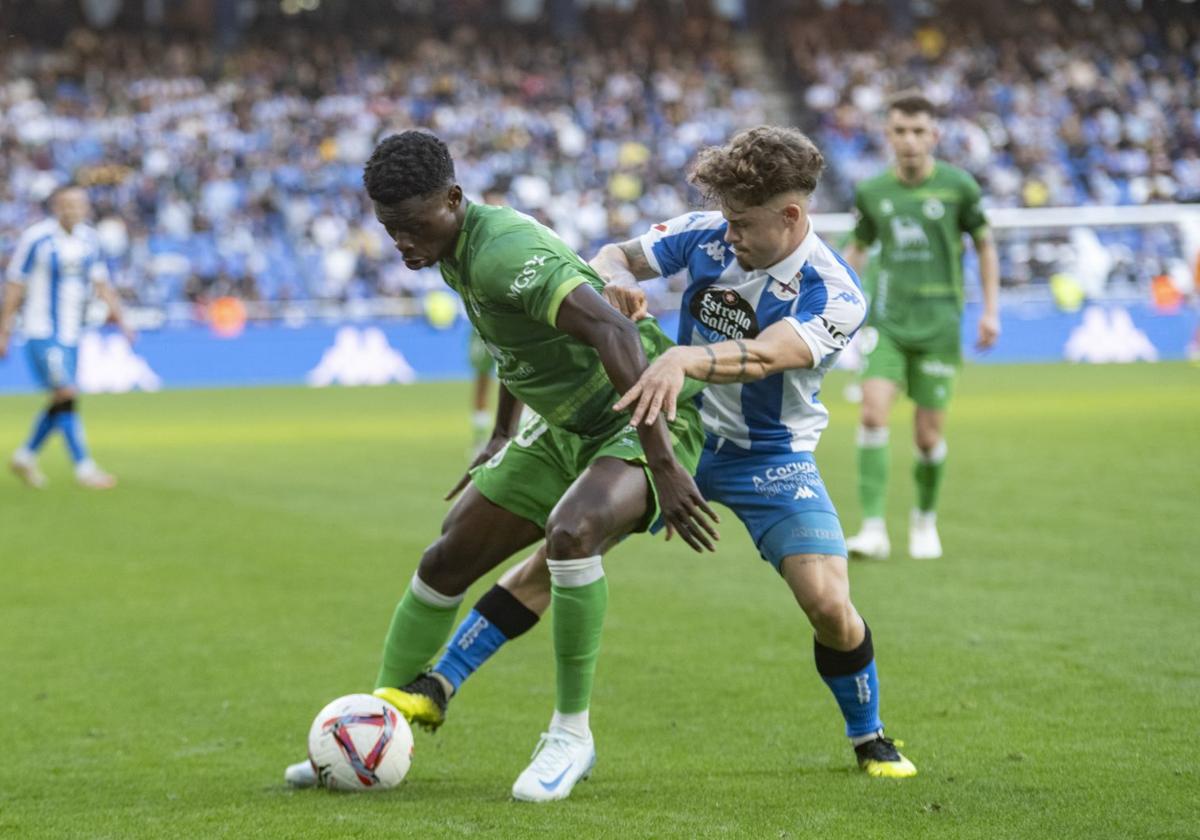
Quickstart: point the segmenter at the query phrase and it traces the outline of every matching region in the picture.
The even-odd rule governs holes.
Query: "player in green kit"
[[[940,558],[942,549],[936,526],[936,504],[944,473],[947,449],[943,435],[945,417],[961,358],[961,321],[963,306],[963,234],[972,236],[979,258],[984,310],[978,325],[977,349],[990,348],[1001,334],[998,312],[999,270],[997,252],[980,203],[981,189],[969,174],[932,156],[939,138],[933,105],[919,93],[904,93],[890,100],[885,133],[895,157],[895,167],[857,186],[855,204],[857,224],[844,257],[857,272],[863,273],[870,247],[878,241],[879,251],[867,325],[859,334],[865,362],[858,448],[859,494],[864,516],[860,533],[846,541],[851,555],[884,559],[891,551],[885,520],[889,457],[888,416],[897,393],[903,388],[914,404],[916,506],[910,517],[909,554],[918,559]]]
[[[412,271],[439,263],[445,282],[463,298],[470,320],[495,359],[501,384],[495,431],[470,471],[446,498],[465,490],[443,521],[440,536],[426,549],[407,592],[397,606],[387,635],[375,693],[398,708],[411,721],[434,728],[442,722],[448,693],[444,678],[422,672],[448,638],[467,587],[515,553],[544,539],[548,553],[557,677],[556,710],[531,763],[513,785],[514,798],[531,801],[562,799],[590,772],[596,756],[587,713],[608,596],[601,556],[624,536],[648,528],[661,513],[669,533],[677,533],[695,550],[713,549],[715,516],[692,480],[705,436],[694,406],[671,422],[634,430],[612,407],[670,342],[656,323],[632,322],[603,300],[601,277],[550,230],[512,209],[467,202],[457,182],[448,148],[432,134],[412,130],[382,140],[365,166],[364,182],[377,216]],[[287,781],[299,786],[313,783],[322,771],[302,764],[287,768]],[[521,402],[537,413],[518,430]],[[499,608],[525,609],[516,600]]]

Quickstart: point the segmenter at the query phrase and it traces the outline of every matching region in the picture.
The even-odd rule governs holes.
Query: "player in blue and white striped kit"
[[[814,628],[815,667],[835,697],[860,766],[871,776],[901,778],[916,775],[916,769],[884,734],[879,712],[879,683],[870,631],[850,600],[846,549],[841,526],[812,455],[829,415],[818,396],[823,376],[866,318],[866,304],[855,273],[812,230],[806,209],[824,163],[821,154],[806,136],[794,129],[762,127],[738,134],[727,146],[705,150],[691,179],[722,207],[720,212],[695,212],[655,226],[643,237],[603,248],[591,264],[608,283],[605,298],[635,320],[645,314],[645,300],[635,281],[686,272],[678,345],[654,361],[614,408],[634,407],[632,423],[653,422],[661,411],[672,417],[686,376],[712,383],[698,399],[708,441],[695,478],[703,496],[731,508],[747,527],[762,556],[780,573]],[[432,727],[440,726],[448,700],[474,671],[508,641],[531,629],[549,604],[550,580],[542,551],[510,571],[476,603],[431,671],[403,689],[435,699],[439,714],[414,721]],[[572,740],[588,733],[551,732],[531,766],[548,799],[563,799],[590,765],[573,761]],[[287,779],[295,785],[313,784],[311,771],[301,764],[288,768]]]
[[[58,189],[49,200],[52,216],[25,229],[8,267],[6,292],[0,315],[0,360],[7,355],[13,319],[18,309],[22,310],[27,357],[36,380],[50,393],[50,403],[36,418],[28,440],[13,455],[9,466],[29,486],[40,489],[46,481],[37,463],[36,455],[51,433],[59,430],[65,438],[79,484],[92,489],[108,489],[115,485],[115,478],[101,470],[90,457],[76,404],[77,349],[87,306],[93,291],[105,301],[114,320],[131,337],[123,322],[120,303],[109,283],[109,275],[96,231],[85,223],[91,209],[84,189],[72,185]]]

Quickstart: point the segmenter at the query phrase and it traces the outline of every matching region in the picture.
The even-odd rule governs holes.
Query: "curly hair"
[[[389,136],[379,142],[364,167],[363,182],[370,199],[383,204],[394,204],[413,197],[429,195],[435,191],[453,184],[455,177],[454,163],[446,144],[429,132],[410,130]]]
[[[705,148],[698,155],[697,162],[690,175],[690,180],[708,200],[744,207],[760,206],[778,194],[795,191],[808,195],[815,190],[824,166],[824,157],[814,143],[803,133],[791,127],[761,126],[738,133],[726,146]]]

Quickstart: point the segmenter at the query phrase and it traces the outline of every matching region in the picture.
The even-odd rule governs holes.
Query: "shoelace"
[[[539,741],[531,755],[531,759],[536,759],[531,767],[538,775],[542,775],[545,771],[558,769],[554,766],[570,759],[568,748],[570,744],[570,738],[563,734],[552,732],[543,732],[540,737]]]

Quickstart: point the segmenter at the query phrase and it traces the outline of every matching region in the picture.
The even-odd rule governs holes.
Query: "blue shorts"
[[[49,390],[75,385],[77,362],[77,348],[65,345],[51,339],[31,339],[26,342],[26,354],[34,377],[43,388]]]
[[[839,519],[811,453],[754,453],[725,441],[718,452],[715,447],[716,439],[709,435],[696,475],[697,486],[707,500],[719,502],[732,510],[747,528],[763,558],[779,570],[784,557],[797,554],[821,554],[847,556],[847,550]]]

